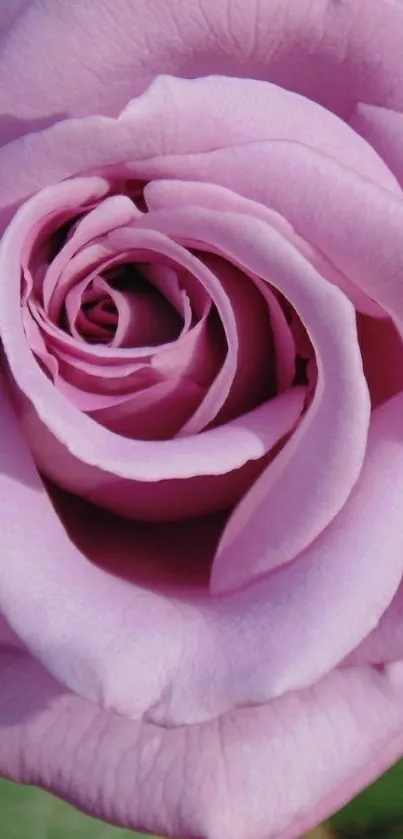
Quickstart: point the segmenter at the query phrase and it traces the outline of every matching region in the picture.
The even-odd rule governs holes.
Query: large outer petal
[[[167,76],[159,76],[141,97],[131,100],[118,119],[140,125],[148,141],[148,155],[158,148],[164,152],[187,153],[243,144],[254,139],[280,139],[303,143],[328,155],[391,190],[396,191],[394,179],[384,162],[365,139],[356,134],[345,122],[326,109],[306,98],[269,83],[251,79],[210,76],[190,81]]]
[[[295,0],[228,0],[218,3],[213,0],[153,0],[137,0],[135,8],[131,0],[91,0],[85,3],[72,3],[68,0],[30,0],[9,34],[0,45],[0,111],[4,116],[2,136],[17,136],[42,120],[93,113],[117,113],[133,95],[142,92],[155,75],[166,72],[186,77],[217,73],[267,79],[318,100],[331,109],[347,114],[356,100],[400,108],[403,104],[401,77],[401,46],[403,35],[403,12],[397,0]]]
[[[241,213],[255,217],[270,224],[292,242],[296,248],[302,252],[315,267],[323,277],[343,290],[358,312],[366,313],[373,319],[385,319],[385,312],[361,290],[331,264],[323,255],[308,242],[297,234],[294,228],[284,217],[264,204],[251,200],[236,192],[212,182],[157,179],[147,184],[144,189],[144,196],[149,210],[167,209],[179,206],[193,205],[217,210]],[[273,314],[272,301],[269,308]]]
[[[382,157],[399,180],[403,185],[403,113],[384,108],[368,105],[360,104],[355,109],[348,123],[373,146]]]
[[[8,31],[16,21],[26,1],[27,0],[7,0],[7,2],[2,3],[0,7],[0,41],[6,37]],[[0,137],[0,144],[1,142],[1,135]]]
[[[355,665],[370,664],[379,665],[386,662],[392,662],[400,660],[403,656],[403,582],[395,595],[390,605],[375,628],[353,652],[348,655],[345,661],[346,665]]]
[[[386,311],[403,332],[403,253],[400,244],[403,219],[403,202],[400,196],[391,194],[328,157],[302,144],[279,140],[254,143],[204,154],[176,155],[140,162],[132,166],[137,176],[149,179],[172,178],[218,184],[234,190],[250,199],[265,204],[285,217],[299,235],[325,255],[330,262]]]
[[[190,81],[161,76],[141,96],[131,101],[117,119],[101,116],[93,116],[86,119],[69,119],[5,145],[0,151],[0,176],[2,187],[0,197],[1,220],[7,219],[15,206],[30,195],[48,185],[86,170],[168,155],[204,152],[269,139],[295,140],[333,156],[341,163],[372,179],[393,192],[401,193],[399,185],[384,163],[367,142],[335,116],[294,94],[278,90],[274,86],[243,79],[202,78]]]
[[[28,654],[16,648],[7,630],[3,630],[0,651],[0,772],[16,780],[41,785],[96,816],[124,826],[166,835],[204,839],[297,839],[301,833],[334,811],[402,755],[403,695],[401,668],[381,671],[367,667],[334,672],[312,689],[290,695],[257,709],[247,709],[228,714],[215,723],[168,731],[148,723],[134,723],[102,710],[60,687]]]
[[[120,573],[119,552],[126,563],[154,564],[153,543],[142,538],[141,532],[117,526],[112,541],[106,521],[105,539],[102,534],[103,520],[84,523],[83,538],[91,543],[87,552],[71,538],[53,508],[36,472],[3,392],[1,407],[1,514],[0,610],[22,641],[56,678],[84,697],[132,719],[145,714],[150,721],[178,725],[205,721],[241,705],[263,704],[271,698],[314,683],[356,647],[376,625],[394,595],[402,576],[401,492],[402,460],[401,397],[397,397],[375,412],[362,475],[341,513],[304,555],[278,573],[230,597],[214,599],[192,590],[167,589],[137,581],[135,572],[129,580]],[[184,544],[178,548],[191,566],[200,557],[200,531],[182,530]],[[155,545],[160,562],[169,562],[176,542],[169,536]],[[112,542],[117,566],[111,569],[108,539]],[[39,521],[47,539],[34,538]],[[384,566],[378,561],[383,546]],[[84,532],[87,523],[94,536]]]

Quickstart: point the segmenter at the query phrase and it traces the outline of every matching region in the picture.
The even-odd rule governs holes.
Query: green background
[[[140,839],[142,835],[126,830],[117,829],[84,815],[50,795],[33,787],[23,787],[0,779],[0,839],[136,839]],[[332,819],[337,839],[353,839],[359,837],[367,837],[371,839],[403,839],[403,762],[400,762],[376,783],[366,790]]]

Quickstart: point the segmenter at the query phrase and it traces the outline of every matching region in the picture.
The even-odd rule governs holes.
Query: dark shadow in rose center
[[[126,519],[98,507],[47,482],[46,486],[53,504],[71,540],[87,558],[90,562],[111,574],[148,589],[174,593],[205,591],[208,587],[211,566],[217,545],[230,511],[223,511],[205,516],[181,521],[152,523]]]

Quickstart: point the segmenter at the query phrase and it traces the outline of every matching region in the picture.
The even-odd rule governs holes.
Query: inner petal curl
[[[283,389],[278,338],[279,323],[291,348],[295,345],[277,300],[265,293],[236,267],[216,254],[179,251],[179,264],[169,251],[163,254],[144,246],[135,223],[143,214],[125,195],[111,195],[64,223],[65,233],[49,230],[49,215],[24,248],[24,326],[31,348],[57,387],[81,409],[112,431],[138,439],[166,439],[178,433],[190,435],[248,412]],[[217,282],[226,295],[227,305],[217,299]],[[114,351],[108,357],[99,351],[104,347]]]

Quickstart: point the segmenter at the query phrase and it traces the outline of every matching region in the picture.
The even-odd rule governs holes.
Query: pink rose
[[[0,335],[2,339],[0,509],[0,771],[8,777],[46,787],[106,821],[158,833],[210,839],[293,839],[336,809],[403,753],[403,343],[403,6],[396,0],[262,0],[260,4],[244,0],[87,0],[13,0],[0,10],[0,218]]]

